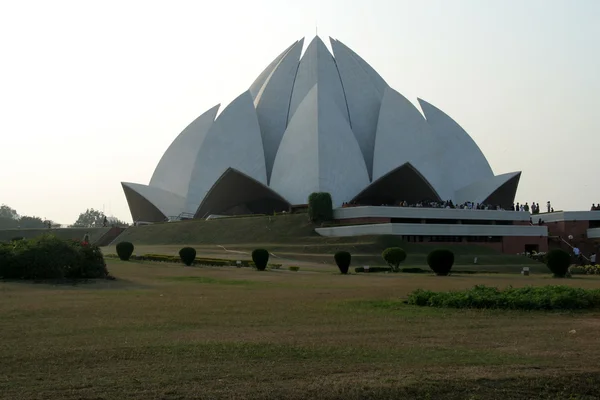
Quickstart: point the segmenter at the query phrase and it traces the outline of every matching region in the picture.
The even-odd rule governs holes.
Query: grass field
[[[292,263],[300,261],[312,264],[327,264],[332,262],[332,256],[337,251],[342,250],[351,251],[355,265],[382,265],[381,253],[386,247],[397,246],[403,247],[408,252],[407,265],[418,266],[426,266],[426,256],[432,250],[441,247],[452,249],[456,256],[456,264],[463,266],[473,265],[473,259],[477,257],[479,266],[498,267],[500,272],[508,269],[512,272],[518,272],[522,266],[539,267],[540,264],[521,256],[503,254],[484,246],[413,243],[402,242],[395,236],[369,236],[338,238],[328,238],[320,236],[314,232],[315,225],[309,223],[306,214],[295,214],[266,217],[225,218],[206,221],[198,220],[150,225],[128,228],[116,241],[130,241],[135,245],[137,254],[156,252],[163,254],[176,254],[182,246],[191,246],[196,248],[200,256],[233,258],[246,257],[257,247],[264,247],[281,259],[288,260]],[[115,253],[114,245],[106,248],[105,253]]]
[[[119,280],[72,285],[59,285],[0,282],[0,398],[5,399],[351,399],[597,399],[600,382],[600,312],[564,313],[443,310],[405,306],[400,300],[416,288],[439,290],[467,288],[479,283],[498,287],[557,284],[549,275],[480,275],[437,277],[429,275],[381,274],[340,276],[330,267],[315,266],[309,271],[292,272],[284,270],[262,272],[232,268],[193,268],[157,263],[128,263],[111,261],[108,268]],[[579,277],[559,282],[593,289],[600,285],[597,277]]]
[[[48,234],[52,234],[59,238],[67,240],[73,239],[74,240],[82,240],[85,234],[88,233],[92,243],[99,239],[111,229],[109,228],[72,228],[50,229],[45,228],[43,229],[0,229],[0,242],[6,242],[18,237],[29,239]]]

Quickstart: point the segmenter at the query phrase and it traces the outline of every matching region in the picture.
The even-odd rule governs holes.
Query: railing
[[[574,246],[572,245],[562,237],[560,236],[559,235],[558,239],[567,245],[572,250],[574,250]],[[580,252],[579,255],[581,257],[587,261],[587,262],[591,262],[590,259],[585,256]]]

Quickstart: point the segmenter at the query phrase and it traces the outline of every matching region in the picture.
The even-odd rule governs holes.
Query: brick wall
[[[537,245],[540,252],[548,252],[548,238],[544,237],[506,236],[503,239],[501,252],[508,254],[515,254],[524,252],[526,248],[526,245]]]

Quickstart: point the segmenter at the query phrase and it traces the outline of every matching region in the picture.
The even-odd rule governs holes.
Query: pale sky
[[[331,1],[327,0],[177,1],[0,0],[0,201],[16,209],[20,214],[41,216],[68,225],[86,208],[95,208],[128,221],[132,220],[119,182],[126,181],[147,184],[161,156],[179,132],[204,111],[221,102],[222,108],[245,90],[278,53],[302,37],[312,40],[317,24],[319,36],[337,38],[363,57],[390,85],[415,103],[418,96],[444,110],[476,140],[496,174],[523,170],[516,201],[544,203],[551,199],[556,209],[583,210],[600,201],[599,169],[600,156],[600,0],[407,0]]]

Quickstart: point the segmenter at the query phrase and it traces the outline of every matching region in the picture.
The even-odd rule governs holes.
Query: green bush
[[[261,271],[265,271],[269,258],[269,253],[267,250],[263,249],[255,249],[252,253],[252,259],[256,266],[257,270]]]
[[[19,278],[18,266],[15,259],[13,249],[15,247],[11,244],[0,244],[0,278],[11,279],[15,279]]]
[[[34,239],[26,239],[7,245],[0,246],[0,277],[7,279],[41,280],[50,279],[74,279],[105,278],[109,276],[101,251],[97,246],[74,241],[61,240],[52,235],[44,235]]]
[[[507,309],[514,310],[567,310],[600,308],[600,289],[591,290],[564,286],[553,286],[514,288],[510,287],[504,290],[500,290],[494,287],[488,287],[481,285],[468,290],[444,292],[436,292],[419,289],[409,294],[407,303],[411,305],[447,308]]]
[[[393,272],[399,272],[399,265],[406,259],[407,255],[405,251],[401,248],[397,247],[391,247],[384,250],[382,254],[382,257],[391,268]]]
[[[299,271],[300,268],[297,266],[289,266],[289,270],[292,271],[296,272]]]
[[[190,266],[193,264],[196,257],[196,251],[194,248],[188,247],[184,247],[179,251],[179,255],[181,259],[181,260],[185,265]]]
[[[334,259],[339,269],[342,274],[347,274],[351,263],[351,255],[349,252],[345,251],[340,251],[336,253],[335,252]]]
[[[128,242],[121,242],[116,245],[116,251],[120,259],[124,261],[128,261],[133,253],[134,249],[134,245],[132,243]]]
[[[554,249],[547,253],[546,264],[555,277],[559,278],[563,278],[567,275],[569,268],[571,259],[569,253],[563,250],[559,249]]]
[[[333,206],[332,199],[330,194],[326,192],[315,192],[309,195],[308,202],[308,211],[309,219],[314,222],[322,222],[331,221],[333,218]]]
[[[444,249],[438,249],[430,252],[427,258],[427,262],[429,266],[434,273],[439,276],[447,276],[450,272],[454,263],[454,254],[452,251]]]
[[[370,273],[387,272],[391,272],[392,270],[392,268],[388,267],[370,267],[368,271]],[[356,273],[364,273],[365,271],[364,267],[356,267],[355,270]]]
[[[11,242],[15,242],[19,241],[24,240],[24,237],[18,236],[20,237],[14,237],[10,239]]]

